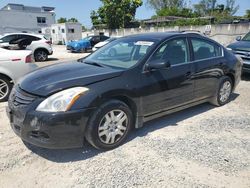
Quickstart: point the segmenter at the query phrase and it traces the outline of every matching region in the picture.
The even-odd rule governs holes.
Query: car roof
[[[185,32],[179,31],[181,32],[177,31],[171,31],[169,32],[157,32],[147,33],[137,34],[133,35],[125,36],[125,38],[127,37],[132,38],[130,37],[134,38],[138,38],[140,40],[151,40],[149,39],[154,40],[161,41],[174,36],[183,36],[181,35],[188,36],[197,36],[205,38],[204,37],[203,35],[196,32]]]
[[[42,38],[45,36],[39,34],[25,33],[7,33],[2,36],[15,35],[28,35],[37,37]]]

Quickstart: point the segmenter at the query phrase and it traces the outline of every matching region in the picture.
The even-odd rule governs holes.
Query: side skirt
[[[204,99],[194,102],[178,107],[171,109],[169,109],[165,111],[163,111],[159,113],[148,116],[146,116],[142,118],[144,120],[141,122],[146,122],[160,117],[176,112],[192,107],[203,103],[209,102],[211,99],[212,98],[208,98]],[[138,128],[140,127],[135,127]]]

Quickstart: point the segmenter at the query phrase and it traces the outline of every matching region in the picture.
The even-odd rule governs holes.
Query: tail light
[[[52,42],[48,40],[49,41],[46,41],[44,42],[50,45],[52,44]]]
[[[30,55],[26,56],[25,61],[25,63],[32,63],[33,62],[33,58],[31,53]]]

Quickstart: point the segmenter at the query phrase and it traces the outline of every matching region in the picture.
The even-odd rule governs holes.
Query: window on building
[[[53,35],[55,32],[55,30],[53,28],[52,31]]]
[[[61,29],[61,32],[64,33],[65,33],[65,29]]]
[[[46,23],[46,17],[37,17],[37,23],[42,24]]]
[[[74,33],[76,31],[73,29],[68,29],[68,33]]]

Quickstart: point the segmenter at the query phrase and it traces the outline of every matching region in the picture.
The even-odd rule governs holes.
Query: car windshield
[[[155,41],[151,40],[139,40],[135,38],[124,38],[122,39],[116,40],[108,44],[99,50],[90,55],[85,59],[84,58],[83,62],[93,62],[99,64],[113,67],[126,69],[131,67],[138,63],[146,54],[150,48],[154,45]]]
[[[244,41],[250,41],[250,32],[246,34],[242,39]]]

